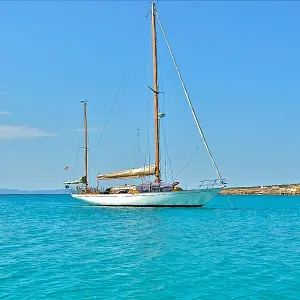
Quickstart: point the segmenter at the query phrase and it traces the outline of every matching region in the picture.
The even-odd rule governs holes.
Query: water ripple
[[[230,198],[230,205],[227,197],[216,198],[209,208],[201,209],[115,209],[86,206],[67,196],[0,196],[0,299],[300,299],[300,197],[248,197]]]

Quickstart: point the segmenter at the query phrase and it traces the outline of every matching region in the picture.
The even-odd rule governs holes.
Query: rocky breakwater
[[[246,187],[226,188],[221,191],[220,194],[223,195],[300,195],[300,184],[287,184],[283,185],[278,185],[264,186]]]

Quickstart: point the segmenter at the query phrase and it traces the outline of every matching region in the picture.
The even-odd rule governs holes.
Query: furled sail
[[[85,184],[86,182],[86,176],[82,176],[79,180],[69,181],[65,181],[64,183],[65,185],[78,184]]]
[[[100,180],[122,179],[129,178],[138,178],[153,175],[155,174],[155,165],[150,165],[152,166],[147,166],[140,168],[127,170],[110,173],[98,175],[97,179]]]

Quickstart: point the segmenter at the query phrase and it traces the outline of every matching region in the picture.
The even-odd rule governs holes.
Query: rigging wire
[[[212,155],[205,138],[197,117],[195,113],[194,109],[187,91],[180,72],[179,70],[172,51],[167,38],[163,27],[158,14],[157,9],[156,11],[156,15],[166,43],[170,54],[177,73],[182,86],[189,105],[193,116],[197,126],[198,130],[203,141],[206,149],[209,155],[214,166],[218,176],[221,181],[223,179],[222,178],[218,168]]]
[[[75,145],[78,143],[76,142],[78,142],[76,138],[74,138],[73,143],[72,143],[74,147],[71,148],[73,149],[75,149],[70,151],[70,153],[69,158],[67,162],[67,166],[69,167],[74,150],[76,149]]]
[[[73,152],[72,150],[70,153],[70,154],[69,158],[67,162],[67,166],[71,165],[70,164],[71,159]]]
[[[165,179],[166,183],[168,181],[167,178],[167,163],[166,158],[167,160],[166,153],[166,141],[164,138],[164,144],[163,142],[164,148],[164,155],[161,154],[161,160],[159,161],[162,161],[162,156],[164,159],[164,171]],[[160,134],[161,132],[163,133],[163,137],[165,137],[165,132],[163,126],[163,120],[160,120],[159,125],[161,129],[160,130]]]
[[[139,140],[140,134],[140,130],[141,129],[137,128],[137,148],[138,152],[142,151],[140,149],[140,138]]]
[[[75,177],[73,178],[77,178],[78,176],[82,176],[82,174],[79,174],[79,160],[78,158],[79,154],[79,150],[83,147],[77,146],[77,148],[74,167],[75,168],[71,168],[71,170],[74,170],[70,173],[74,175],[70,175]],[[74,146],[74,150],[76,149],[75,145],[79,143],[78,139],[78,135],[77,134],[74,135],[76,136],[73,141]],[[67,165],[69,168],[71,160],[73,153],[73,151],[71,151],[68,161]],[[80,129],[76,129],[78,130],[74,130],[75,132],[80,132]]]
[[[166,182],[168,182],[167,171],[167,160],[166,151],[167,147],[166,143],[166,139],[164,138],[164,149],[165,147],[164,160],[165,174],[165,178]],[[164,137],[165,137],[165,131],[164,133]]]
[[[162,103],[162,108],[164,112],[165,109],[165,95],[163,91],[164,91],[163,76],[163,70],[161,64],[160,50],[159,49],[160,45],[158,39],[157,41],[157,53],[158,67],[159,77],[158,86],[158,90],[162,95],[162,101],[159,101],[159,104]],[[161,91],[160,89],[161,86]]]
[[[137,152],[135,156],[134,154],[133,165],[139,165],[140,151],[141,153],[140,146],[140,128],[137,128],[136,137],[136,146],[135,144],[134,148],[136,147]],[[134,150],[133,153],[135,152]]]
[[[183,171],[191,160],[195,154],[199,147],[198,145],[196,148],[189,159],[188,160],[184,166],[175,177],[175,180],[177,178],[179,174]]]
[[[162,97],[159,97],[159,104],[158,102],[159,108],[159,112],[164,112],[165,112],[165,95],[164,91],[163,74],[163,70],[161,62],[160,49],[159,51],[160,45],[158,41],[157,42],[157,54],[158,66],[159,78],[160,78],[158,82],[158,89],[162,95]],[[164,158],[164,167],[166,183],[168,181],[167,176],[167,159],[170,160],[167,157],[167,144],[165,132],[163,125],[164,121],[160,119],[159,125],[161,128],[163,133],[164,141],[164,153],[163,154],[160,147],[160,164],[163,159],[161,158]],[[160,109],[161,106],[162,110],[162,111]],[[160,139],[160,134],[159,137]]]
[[[165,96],[164,89],[163,74],[163,70],[161,62],[161,58],[159,48],[160,46],[158,40],[157,43],[157,47],[158,51],[157,52],[158,65],[159,79],[160,77],[159,83],[158,81],[159,86],[158,90],[161,91],[162,97],[159,98],[159,108],[161,107],[162,109],[163,110],[158,112],[165,112]],[[173,172],[169,157],[167,141],[165,132],[164,127],[164,121],[160,120],[159,126],[161,126],[164,142],[164,148],[165,153],[160,153],[160,162],[162,161],[162,157],[164,157],[164,161],[165,173],[166,181],[168,181],[167,170],[167,164],[169,165],[169,169],[172,180],[174,181]]]
[[[169,154],[168,149],[166,137],[164,127],[163,129],[163,125],[162,124],[163,133],[165,148],[166,161],[167,159],[168,161],[170,172],[171,177],[173,182],[174,182],[173,172],[170,157],[169,159]]]
[[[116,93],[111,107],[107,118],[105,123],[103,127],[97,144],[94,152],[92,156],[92,158],[90,162],[89,169],[93,162],[95,155],[96,151],[97,151],[103,136],[103,134],[105,130],[112,112],[112,111],[114,107],[119,93],[122,85],[124,81],[126,73],[127,72],[124,72],[121,83]]]
[[[171,162],[176,160],[186,155],[188,153],[184,153],[180,155],[169,161]]]
[[[79,164],[78,160],[79,150],[81,147],[78,147],[77,150],[75,161],[75,166],[74,168],[75,172],[75,176],[76,178],[79,177]]]
[[[146,114],[147,131],[148,153],[148,163],[149,167],[151,163],[151,159],[150,142],[150,129],[149,118],[149,114]],[[148,58],[147,77],[148,77],[147,80],[148,82],[150,75],[150,68],[151,52],[152,36],[152,29],[150,26],[150,30],[149,47]],[[147,89],[145,90],[146,104],[146,112],[150,111],[149,108],[149,94]],[[149,182],[150,180],[150,175],[149,178]]]
[[[76,167],[77,161],[76,162],[75,160],[75,165],[72,166],[75,168],[70,168],[71,161],[74,153],[75,155],[76,153],[76,160],[77,160],[78,152],[78,146],[76,148],[76,144],[78,145],[79,141],[78,140],[78,135],[75,133],[79,132],[80,129],[76,129],[78,130],[69,130],[65,132],[70,132],[72,134],[73,131],[74,133],[74,139],[70,138],[70,142],[72,145],[69,157],[66,165],[69,169],[74,170],[71,172],[71,176],[76,176]],[[74,150],[77,149],[77,152]],[[67,140],[69,140],[68,138]]]

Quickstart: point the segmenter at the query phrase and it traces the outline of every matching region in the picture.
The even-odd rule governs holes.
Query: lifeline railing
[[[227,183],[225,179],[217,179],[213,180],[204,180],[200,181],[198,185],[198,189],[206,189],[221,188],[225,187]]]

